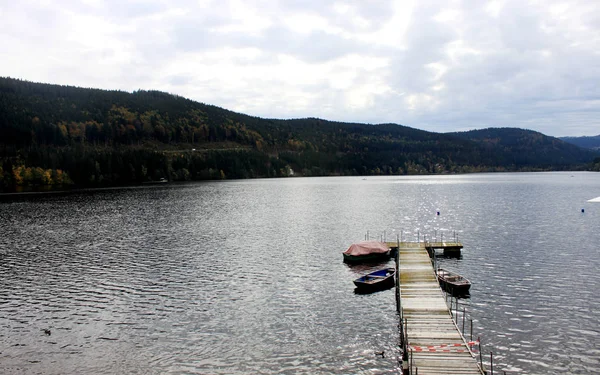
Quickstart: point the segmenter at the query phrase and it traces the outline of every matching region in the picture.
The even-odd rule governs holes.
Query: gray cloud
[[[258,116],[286,118],[316,116],[334,120],[375,123],[395,122],[427,130],[442,132],[494,126],[515,126],[537,130],[550,135],[594,135],[600,133],[600,4],[583,0],[563,4],[553,1],[534,3],[521,1],[475,2],[418,1],[411,6],[404,1],[352,1],[337,3],[310,0],[204,1],[63,1],[54,5],[25,0],[0,6],[0,71],[5,75],[36,81],[123,90],[158,89]]]

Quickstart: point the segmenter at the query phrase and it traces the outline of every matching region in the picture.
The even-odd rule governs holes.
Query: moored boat
[[[363,241],[351,245],[343,254],[344,262],[351,263],[357,263],[386,260],[390,258],[390,249],[385,243],[376,241]]]
[[[439,268],[437,271],[437,277],[441,287],[445,290],[453,295],[464,295],[468,294],[471,286],[471,282],[466,278],[459,274],[445,269]]]
[[[365,292],[376,291],[385,289],[393,287],[394,285],[395,268],[387,268],[379,270],[370,273],[354,280],[354,284],[359,292]]]

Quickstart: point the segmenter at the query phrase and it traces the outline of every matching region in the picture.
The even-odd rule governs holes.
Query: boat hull
[[[395,268],[387,268],[381,270],[375,271],[354,280],[354,283],[356,287],[356,291],[360,293],[367,293],[387,289],[394,287],[395,283]]]
[[[441,285],[442,289],[451,294],[455,296],[465,295],[469,294],[470,289],[470,285],[458,285],[450,283],[440,282],[440,287]]]
[[[439,269],[437,273],[438,280],[440,285],[442,289],[451,294],[455,296],[467,295],[469,293],[471,285],[470,281],[464,277],[456,273],[451,272],[443,269]]]
[[[376,253],[356,256],[343,253],[343,258],[345,263],[354,264],[371,262],[375,262],[390,259],[390,253],[389,251],[386,253]]]

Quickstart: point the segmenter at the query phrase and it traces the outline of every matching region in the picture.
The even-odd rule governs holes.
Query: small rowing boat
[[[387,268],[379,270],[370,273],[354,280],[354,283],[357,288],[357,291],[362,292],[368,292],[386,289],[394,286],[395,268]]]
[[[459,274],[445,269],[439,268],[437,271],[437,277],[440,284],[442,288],[453,295],[464,295],[468,294],[471,286],[471,282],[466,278]]]

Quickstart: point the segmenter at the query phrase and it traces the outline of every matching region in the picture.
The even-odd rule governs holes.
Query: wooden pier
[[[398,249],[397,262],[397,299],[402,323],[401,327],[402,345],[404,349],[403,374],[434,375],[485,374],[474,357],[469,344],[463,336],[452,318],[452,314],[446,303],[445,296],[440,287],[431,262],[430,254],[433,249],[448,249],[459,252],[463,245],[457,242],[447,243],[413,242],[388,242],[389,246]]]

